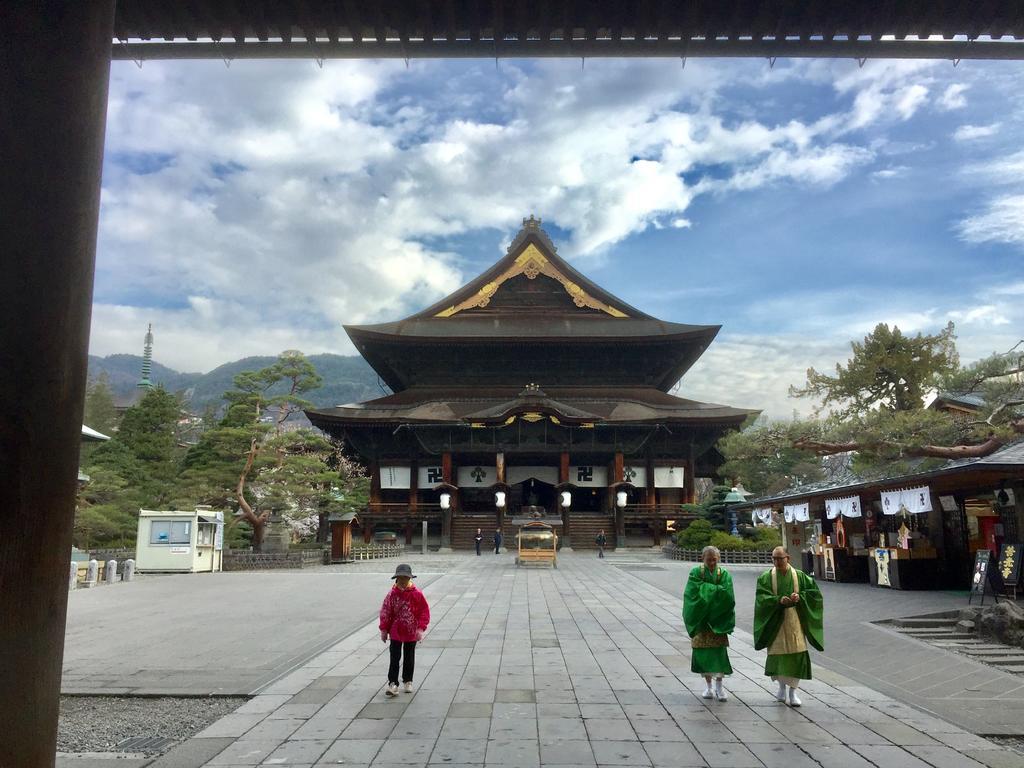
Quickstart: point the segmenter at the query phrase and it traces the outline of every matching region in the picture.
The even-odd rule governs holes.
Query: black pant
[[[416,641],[404,642],[390,640],[390,663],[388,675],[388,683],[398,684],[399,661],[402,660],[402,682],[412,682],[414,673]]]
[[[476,553],[477,556],[480,556],[481,552],[481,542],[479,539],[475,541]]]

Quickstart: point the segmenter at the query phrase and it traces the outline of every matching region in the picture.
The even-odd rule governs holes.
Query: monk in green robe
[[[788,554],[784,548],[776,547],[772,554],[774,567],[758,578],[755,597],[753,634],[755,650],[768,648],[764,673],[780,684],[776,699],[797,708],[801,703],[797,693],[799,681],[811,679],[811,666],[807,643],[818,650],[823,651],[823,598],[813,578],[790,565]]]
[[[735,628],[735,600],[731,575],[718,565],[720,554],[717,548],[709,546],[702,551],[703,563],[691,570],[684,594],[683,615],[684,623],[692,643],[691,671],[703,675],[707,684],[702,698],[726,701],[727,695],[723,687],[723,675],[733,674],[728,655],[728,636]],[[715,677],[715,689],[712,693],[712,677]]]

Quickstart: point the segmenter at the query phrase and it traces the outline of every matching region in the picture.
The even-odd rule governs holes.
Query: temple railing
[[[628,519],[650,519],[673,520],[691,520],[696,518],[695,513],[684,511],[679,504],[628,504],[623,509],[623,518]]]
[[[394,519],[407,517],[411,519],[433,518],[442,516],[442,510],[439,504],[420,503],[414,506],[407,503],[396,503],[375,502],[367,504],[361,516],[372,519]]]

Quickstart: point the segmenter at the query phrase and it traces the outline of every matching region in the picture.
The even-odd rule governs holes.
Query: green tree
[[[284,428],[288,419],[311,404],[302,396],[321,385],[322,379],[301,352],[288,349],[272,365],[258,371],[246,371],[234,376],[234,388],[224,394],[227,410],[219,425],[203,433],[197,445],[186,455],[180,493],[210,504],[238,506],[238,517],[252,528],[252,547],[259,552],[270,510],[265,500],[292,497],[292,506],[306,510],[318,506],[309,500],[317,495],[307,488],[320,488],[323,493],[331,486],[322,470],[333,447],[310,430],[296,435]]]
[[[889,411],[913,411],[921,408],[926,394],[939,385],[943,378],[957,371],[959,361],[955,344],[954,326],[950,322],[942,332],[932,335],[906,336],[896,327],[880,324],[861,342],[851,342],[852,357],[845,366],[837,362],[835,376],[819,373],[813,368],[808,369],[804,387],[790,387],[790,395],[797,397],[812,397],[820,400],[819,410],[830,408],[838,418],[847,418],[874,409]]]
[[[718,448],[726,460],[719,470],[719,475],[736,483],[742,482],[747,490],[758,496],[776,493],[793,486],[820,480],[823,476],[820,459],[808,450],[793,446],[795,440],[821,434],[821,425],[812,420],[779,421],[760,418],[739,431],[727,434],[718,442]]]
[[[102,372],[98,377],[89,383],[86,393],[83,421],[88,426],[110,437],[116,431],[118,424],[118,415],[115,407],[113,393],[109,383],[109,378],[106,372]]]
[[[824,456],[851,453],[853,470],[861,475],[902,473],[912,465],[923,470],[947,460],[988,456],[1024,432],[1024,339],[1009,350],[965,366],[958,365],[952,323],[937,335],[908,338],[882,324],[861,343],[853,343],[853,358],[844,365],[836,365],[836,377],[823,376],[810,368],[805,386],[790,389],[795,397],[822,396],[822,407],[835,406],[824,418],[758,423],[740,433],[726,436],[717,446],[726,458],[722,473],[741,481],[757,493],[772,493],[789,484],[799,484],[820,479],[814,463]],[[978,396],[984,404],[974,419],[954,419],[950,414],[924,405],[928,390]]]

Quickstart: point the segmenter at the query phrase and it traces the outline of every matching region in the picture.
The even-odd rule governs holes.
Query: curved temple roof
[[[711,343],[721,326],[682,324],[662,321],[636,309],[584,276],[562,259],[538,220],[531,216],[523,221],[523,227],[502,258],[476,278],[426,309],[397,322],[344,327],[358,350],[395,392],[414,386],[437,386],[452,380],[454,370],[463,380],[490,385],[506,384],[510,373],[548,385],[597,381],[670,389]]]

